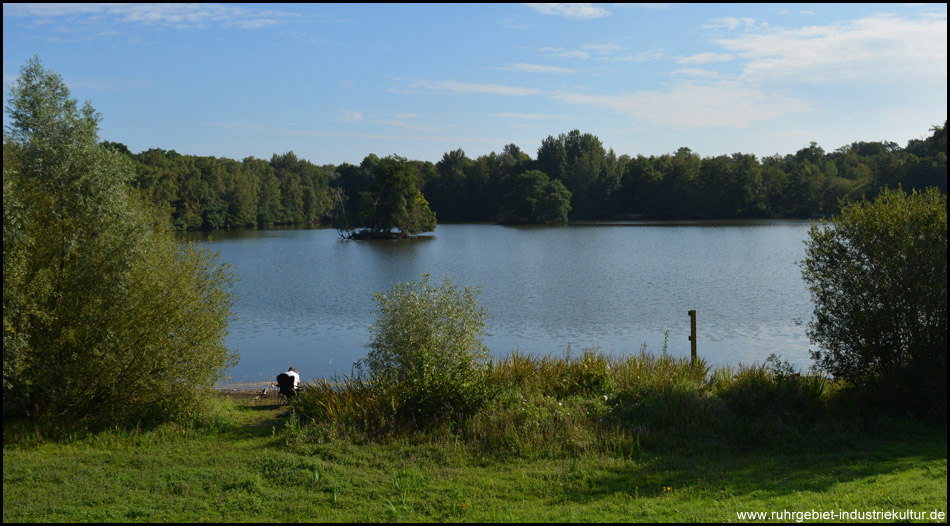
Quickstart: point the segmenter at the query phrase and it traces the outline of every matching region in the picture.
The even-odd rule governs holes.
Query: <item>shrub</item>
[[[59,76],[42,68],[36,58],[23,68],[9,100],[10,123],[4,133],[3,417],[62,420],[67,425],[81,420],[127,424],[160,422],[169,419],[194,420],[202,410],[201,399],[237,356],[223,345],[231,313],[230,272],[211,255],[176,243],[166,222],[140,200],[129,185],[133,173],[124,156],[106,150],[97,143],[98,115],[87,103],[80,110]]]
[[[814,316],[808,327],[809,338],[820,348],[811,352],[819,368],[850,382],[869,395],[886,393],[887,401],[918,413],[945,416],[947,389],[947,197],[932,187],[922,193],[885,190],[875,201],[846,204],[832,222],[812,226],[806,245],[806,257],[801,265],[815,305]]]
[[[368,356],[359,366],[366,365],[373,381],[381,385],[399,384],[406,398],[402,409],[406,416],[423,418],[448,411],[458,414],[470,413],[483,403],[488,396],[487,369],[489,352],[481,341],[489,314],[477,304],[478,291],[469,287],[458,288],[446,277],[441,286],[431,285],[428,273],[421,281],[396,284],[385,294],[377,293],[375,297],[380,317],[370,326],[371,340]]]
[[[757,419],[773,418],[786,423],[809,423],[823,417],[827,380],[819,375],[797,373],[788,362],[772,353],[762,365],[740,366],[734,371],[730,368],[724,368],[717,371],[710,380],[710,384],[717,395],[726,401],[731,411],[738,416],[747,419]]]

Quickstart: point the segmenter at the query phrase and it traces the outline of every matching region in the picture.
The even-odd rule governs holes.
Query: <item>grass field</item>
[[[223,394],[216,421],[196,428],[169,426],[147,431],[109,431],[57,441],[5,440],[3,459],[3,522],[124,522],[251,521],[255,522],[504,521],[508,522],[741,521],[738,512],[884,512],[947,513],[947,428],[881,419],[836,444],[804,441],[796,448],[770,446],[656,449],[627,455],[593,452],[548,456],[493,453],[447,435],[424,440],[411,436],[384,441],[308,440],[285,405],[278,405],[274,398],[252,401],[247,393]]]

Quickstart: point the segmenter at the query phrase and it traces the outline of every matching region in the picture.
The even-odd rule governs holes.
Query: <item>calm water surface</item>
[[[516,349],[526,354],[562,356],[569,349],[575,354],[590,346],[615,355],[638,352],[644,344],[648,351],[661,352],[667,330],[669,353],[689,355],[689,309],[697,310],[698,351],[711,365],[761,362],[774,351],[798,367],[809,367],[808,341],[800,321],[810,319],[812,305],[797,263],[803,258],[808,221],[744,221],[740,222],[667,222],[605,223],[551,227],[509,227],[485,224],[439,225],[434,233],[403,241],[342,241],[332,229],[218,232],[196,235],[234,269],[241,280],[235,284],[237,320],[231,322],[228,346],[238,348],[242,361],[231,372],[231,383],[268,381],[292,364],[308,379],[351,373],[352,363],[365,356],[369,325],[377,318],[373,293],[388,290],[393,282],[416,281],[428,272],[436,283],[447,275],[459,286],[469,285],[481,287],[480,303],[493,317],[485,342],[496,356],[506,356]]]

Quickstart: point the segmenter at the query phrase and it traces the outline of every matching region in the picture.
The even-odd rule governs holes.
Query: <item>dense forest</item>
[[[130,157],[137,175],[134,184],[159,205],[169,211],[178,229],[214,229],[261,226],[328,223],[369,228],[375,207],[368,199],[378,199],[382,191],[378,186],[381,173],[399,173],[404,182],[421,192],[439,221],[492,221],[506,223],[547,223],[578,219],[638,218],[684,219],[802,217],[836,212],[840,198],[874,197],[884,188],[901,186],[906,190],[936,187],[947,193],[947,123],[932,128],[930,137],[912,140],[903,148],[893,142],[856,142],[829,153],[814,143],[792,154],[762,158],[742,153],[703,158],[685,146],[673,153],[650,157],[621,155],[605,148],[597,136],[576,130],[543,140],[534,159],[514,145],[471,159],[460,149],[446,153],[438,163],[409,160],[395,155],[383,158],[371,153],[359,164],[317,165],[290,152],[273,155],[269,161],[250,157],[240,161],[224,158],[191,156],[154,148],[134,155],[124,144],[109,142],[103,144]]]

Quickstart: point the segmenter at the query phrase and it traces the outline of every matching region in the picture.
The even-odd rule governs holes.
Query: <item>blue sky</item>
[[[241,159],[291,151],[318,164],[358,163],[369,153],[437,162],[445,152],[461,148],[472,158],[514,143],[534,158],[543,138],[576,129],[593,134],[619,155],[659,155],[686,146],[704,157],[741,152],[761,156],[792,153],[814,141],[829,151],[855,141],[890,140],[903,146],[947,119],[947,4],[823,4],[535,4],[371,5],[349,4],[3,4],[3,72],[5,101],[21,67],[34,55],[65,79],[76,99],[89,101],[102,115],[101,138],[127,144],[135,153],[155,146],[184,153]]]

